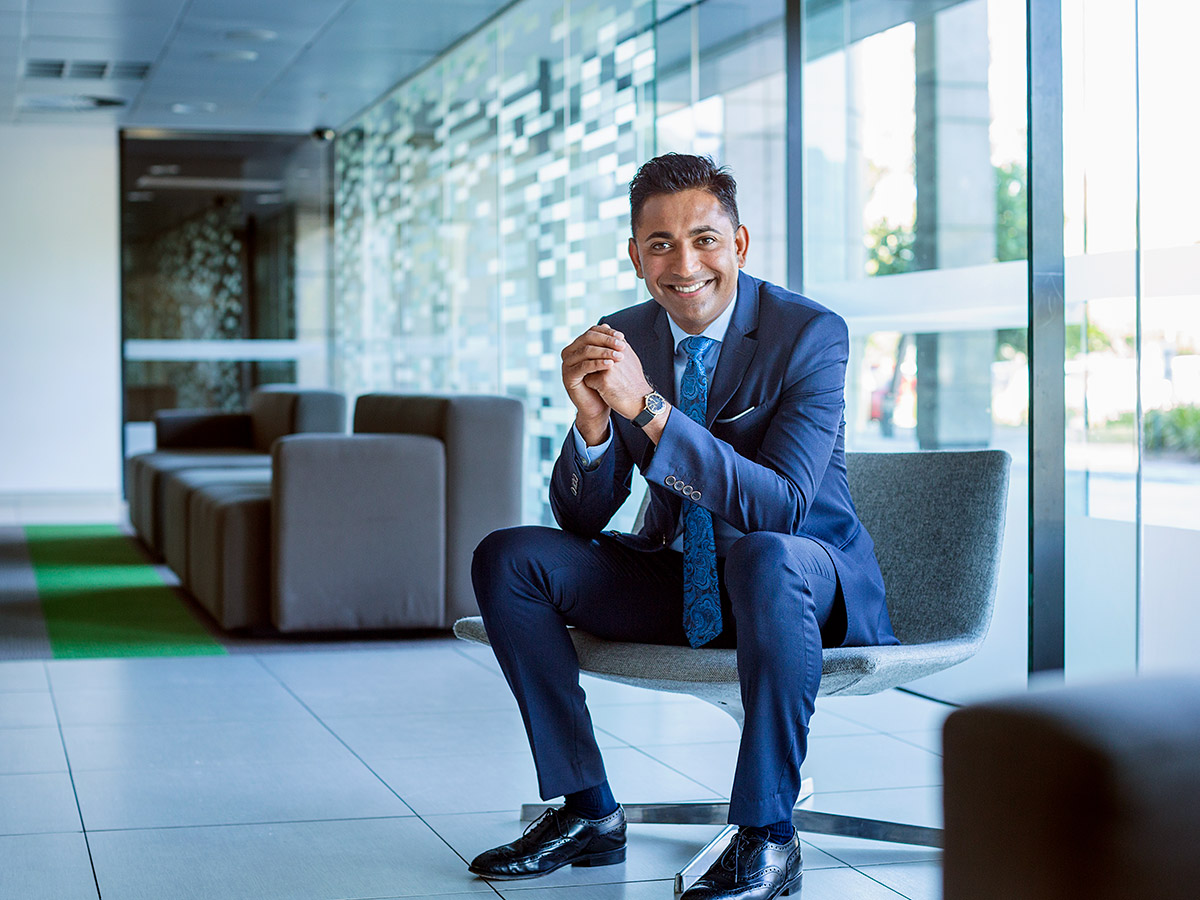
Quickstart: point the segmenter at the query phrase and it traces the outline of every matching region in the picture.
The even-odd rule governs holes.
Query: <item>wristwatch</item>
[[[644,428],[660,413],[666,408],[666,400],[655,391],[644,396],[644,409],[631,420],[634,425],[640,428]]]

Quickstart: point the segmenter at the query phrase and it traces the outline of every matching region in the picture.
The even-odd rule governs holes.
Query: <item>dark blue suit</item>
[[[564,625],[575,625],[605,638],[683,644],[681,556],[668,548],[680,527],[681,489],[690,486],[695,501],[746,535],[735,542],[719,565],[726,631],[715,643],[736,644],[746,720],[731,800],[730,822],[756,826],[789,818],[799,787],[808,724],[820,679],[822,646],[895,644],[871,538],[857,519],[847,483],[844,453],[844,386],[848,352],[847,328],[840,316],[806,298],[740,272],[736,305],[711,384],[705,428],[672,409],[657,447],[631,421],[612,415],[613,443],[594,468],[585,469],[569,435],[553,471],[549,501],[563,531],[537,528],[509,529],[486,538],[476,553],[473,577],[488,633],[525,718],[544,799],[592,786],[605,777],[578,680],[578,665]],[[666,311],[652,300],[602,320],[624,334],[656,389],[674,403],[673,342]],[[603,531],[628,494],[635,464],[649,483],[650,501],[642,529],[635,535]]]

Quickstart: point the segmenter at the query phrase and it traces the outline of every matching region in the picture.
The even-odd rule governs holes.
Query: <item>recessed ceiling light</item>
[[[222,50],[210,51],[206,55],[209,59],[219,62],[255,62],[259,57],[258,51],[252,50],[240,50],[232,49],[230,50]]]
[[[89,111],[98,109],[120,107],[126,105],[126,101],[119,98],[104,97],[85,95],[66,95],[49,94],[45,95],[25,96],[20,97],[19,105],[22,110],[30,111],[61,112]]]
[[[215,103],[209,102],[179,102],[171,105],[170,109],[173,113],[182,115],[198,113],[211,113],[216,111],[217,107]]]
[[[225,33],[226,39],[234,41],[272,41],[277,39],[278,35],[275,31],[263,28],[247,28],[230,30]]]

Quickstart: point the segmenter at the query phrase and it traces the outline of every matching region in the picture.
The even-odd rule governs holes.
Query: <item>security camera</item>
[[[335,139],[336,133],[334,129],[327,127],[315,127],[312,132],[312,137],[319,141],[331,141]]]

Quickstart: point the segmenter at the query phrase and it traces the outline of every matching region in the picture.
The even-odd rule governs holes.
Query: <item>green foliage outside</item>
[[[1144,447],[1147,451],[1170,452],[1181,453],[1195,459],[1200,459],[1200,407],[1188,405],[1165,410],[1155,409],[1146,411],[1143,416]]]
[[[996,241],[996,258],[999,262],[1027,259],[1028,216],[1027,211],[1027,179],[1025,166],[1017,162],[995,167],[997,216]]]
[[[1027,259],[1027,179],[1025,166],[1015,162],[994,167],[996,182],[996,259],[1001,262]],[[894,225],[885,217],[869,228],[864,238],[867,249],[866,272],[868,276],[880,276],[913,271],[915,262],[914,244],[916,226],[905,224]]]
[[[997,329],[997,346],[995,360],[1000,361],[1014,358],[1018,355],[1028,357],[1028,332],[1026,328]]]
[[[868,255],[865,268],[868,275],[875,276],[894,274],[911,271],[915,260],[913,248],[915,236],[915,230],[913,226],[904,225],[894,226],[885,218],[869,229],[866,236]]]
[[[1081,353],[1094,353],[1114,350],[1115,346],[1111,337],[1104,331],[1089,321],[1087,328],[1087,337],[1086,348],[1083,343],[1083,324],[1066,324],[1065,331],[1066,359],[1072,359]]]

